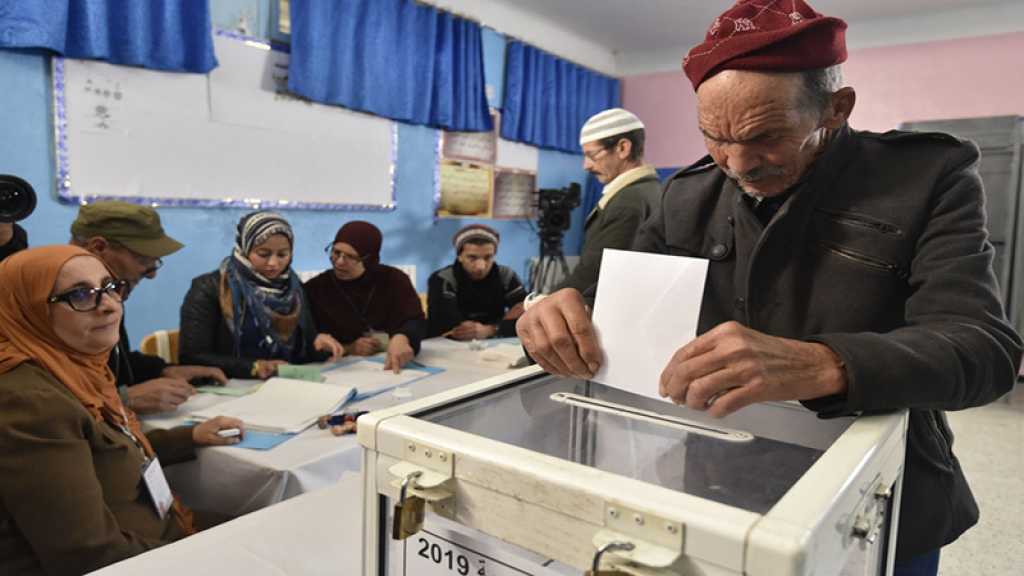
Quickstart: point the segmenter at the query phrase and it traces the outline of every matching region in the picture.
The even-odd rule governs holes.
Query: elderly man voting
[[[122,402],[106,358],[117,344],[127,281],[116,278],[99,259],[83,249],[66,245],[35,248],[19,252],[0,263],[0,389],[0,525],[0,574],[76,575],[89,572],[193,533],[192,513],[178,502],[167,486],[161,466],[195,458],[195,446],[234,444],[239,439],[219,437],[218,430],[243,427],[241,421],[221,416],[194,426],[143,434],[134,412]]]
[[[741,1],[714,20],[703,43],[691,49],[682,66],[696,91],[698,120],[709,155],[669,179],[660,207],[639,231],[634,250],[710,259],[696,339],[679,349],[652,386],[674,402],[721,416],[763,400],[799,400],[823,417],[909,408],[910,420],[897,549],[897,574],[935,574],[940,549],[978,521],[978,509],[952,448],[953,439],[943,411],[979,406],[1000,397],[1014,385],[1022,343],[1005,318],[992,268],[993,247],[988,243],[977,146],[945,134],[894,132],[879,134],[854,130],[846,123],[855,104],[854,88],[844,85],[839,64],[846,60],[844,21],[816,13],[806,2]],[[529,353],[550,372],[590,377],[603,358],[579,291],[567,288],[531,306],[516,326]]]

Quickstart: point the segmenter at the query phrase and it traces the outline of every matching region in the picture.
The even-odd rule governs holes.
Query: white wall
[[[516,6],[515,0],[424,0],[424,2],[476,21],[483,25],[494,29],[509,38],[523,41],[575,63],[605,74],[615,76],[619,75],[615,56],[611,51],[599,43],[581,36],[557,24],[540,18],[535,15]]]
[[[852,20],[848,22],[847,45],[850,50],[855,49],[965,38],[1024,31],[1024,0],[1012,1],[969,8],[927,13],[912,16],[882,20]],[[682,59],[691,46],[686,43],[672,48],[648,52],[628,52],[615,55],[616,76],[623,76],[681,70]]]

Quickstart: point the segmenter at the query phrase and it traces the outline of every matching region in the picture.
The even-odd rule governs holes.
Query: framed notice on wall
[[[443,216],[490,218],[493,186],[493,168],[488,165],[475,164],[448,160],[443,160],[440,167],[440,198],[437,214]]]
[[[513,169],[497,168],[494,175],[494,184],[492,210],[492,217],[496,219],[534,219],[537,194],[536,183],[536,175],[530,172]]]
[[[487,132],[441,132],[438,144],[439,160],[436,200],[436,216],[441,217],[465,217],[513,219],[531,219],[535,216],[536,192],[536,175],[540,151],[535,147],[501,139],[497,132],[500,122],[499,112],[491,110],[494,130]]]

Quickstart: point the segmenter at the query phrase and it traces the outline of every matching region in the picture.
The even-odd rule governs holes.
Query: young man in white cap
[[[584,125],[579,136],[584,155],[583,168],[597,178],[604,186],[602,197],[586,219],[584,242],[577,267],[557,288],[575,288],[582,292],[596,284],[604,248],[629,249],[632,245],[635,234],[640,225],[659,203],[661,195],[661,187],[654,167],[643,162],[645,132],[643,123],[632,112],[619,108],[612,108],[592,116]]]

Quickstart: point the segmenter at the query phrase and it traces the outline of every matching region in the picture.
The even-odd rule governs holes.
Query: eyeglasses
[[[112,240],[107,241],[121,248],[127,252],[135,259],[137,263],[145,269],[142,275],[147,276],[153,274],[163,266],[163,262],[161,258],[154,258],[140,254],[120,243]]]
[[[365,261],[365,257],[351,255],[344,252],[334,250],[334,243],[325,245],[324,252],[327,253],[331,262],[341,259],[354,263],[361,263]]]
[[[74,311],[89,312],[98,308],[104,294],[109,294],[118,302],[122,302],[127,291],[128,282],[123,280],[111,280],[99,288],[76,288],[49,298],[48,303],[66,302]]]
[[[602,148],[596,151],[587,153],[585,151],[584,156],[592,162],[594,162],[600,157],[602,153],[609,151],[609,148]]]

